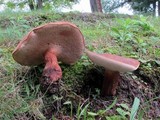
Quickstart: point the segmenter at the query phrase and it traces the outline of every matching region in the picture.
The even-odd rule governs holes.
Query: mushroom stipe
[[[54,52],[53,51],[55,50],[49,49],[45,54],[45,67],[43,71],[43,74],[41,74],[45,77],[47,78],[45,79],[49,79],[48,82],[51,83],[52,83],[57,80],[61,78],[62,78],[62,71],[59,65],[58,64],[57,58]]]
[[[104,74],[104,78],[102,86],[101,94],[102,96],[111,95],[115,95],[116,94],[116,90],[118,85],[120,81],[120,77],[119,72],[115,71],[113,71],[105,70]]]

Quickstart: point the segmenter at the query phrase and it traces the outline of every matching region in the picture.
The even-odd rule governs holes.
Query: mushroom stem
[[[62,71],[59,65],[58,64],[57,58],[53,50],[52,49],[48,50],[45,54],[45,63],[46,63],[45,67],[43,71],[43,74],[42,75],[47,78],[48,81],[46,82],[51,83],[52,83],[56,81],[62,77]]]
[[[116,94],[116,90],[119,82],[120,80],[119,76],[120,78],[119,72],[112,71],[106,70],[105,69],[104,79],[102,87],[102,90],[101,95],[104,96],[111,95],[115,95]]]

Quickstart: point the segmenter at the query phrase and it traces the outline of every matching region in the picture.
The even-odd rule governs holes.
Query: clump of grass
[[[106,28],[100,23],[98,24],[97,23],[97,27],[99,25],[99,27],[94,28],[96,27],[94,26],[83,26],[82,31],[83,34],[88,42],[91,41],[95,41],[102,38],[106,37],[107,32],[108,32]]]
[[[111,35],[121,47],[122,45],[125,51],[131,51],[131,54],[136,55],[138,56],[136,57],[143,57],[145,53],[145,57],[146,57],[153,54],[153,52],[149,50],[153,48],[154,48],[153,42],[155,44],[156,41],[154,39],[160,38],[159,34],[158,33],[151,23],[152,22],[148,21],[146,17],[140,17],[140,19],[129,19],[131,18],[125,19],[117,19],[117,24],[113,27],[111,29],[110,33]],[[153,39],[150,39],[151,38]],[[155,56],[156,58],[156,55]]]
[[[1,60],[0,58],[1,63],[0,68],[1,66],[0,73],[1,78],[0,83],[0,99],[1,103],[0,110],[0,118],[3,119],[10,119],[14,117],[14,113],[15,114],[18,112],[25,112],[30,109],[29,108],[28,104],[26,103],[20,95],[19,93],[20,89],[20,86],[15,83],[17,77],[13,75],[15,75],[15,69],[18,69],[18,67],[13,60],[9,49],[2,48],[0,49],[1,53],[0,51]]]
[[[122,104],[118,105],[120,107],[117,107],[116,111],[117,111],[119,115],[116,115],[106,116],[106,113],[116,105],[117,105],[117,98],[114,99],[112,104],[107,107],[105,108],[107,109],[101,109],[96,112],[94,112],[91,110],[89,110],[89,107],[90,103],[91,102],[87,103],[89,101],[85,101],[86,103],[79,104],[76,112],[76,119],[79,120],[81,119],[86,120],[90,119],[91,120],[96,120],[96,118],[100,119],[115,120],[115,119],[118,120],[127,120],[125,119],[133,120],[135,119],[139,108],[140,102],[140,100],[136,97],[134,100],[133,104],[131,108],[126,104]],[[71,118],[73,117],[72,112],[73,114],[73,105],[71,101],[67,101],[63,104],[68,105],[70,105],[71,109],[70,109],[71,114]]]
[[[59,14],[58,13],[56,14],[53,12],[46,12],[48,13],[47,15],[44,11],[30,12],[19,12],[15,13],[15,12],[8,11],[6,14],[6,12],[2,12],[0,16],[0,23],[4,23],[2,24],[0,24],[0,43],[4,42],[5,41],[17,41],[21,39],[25,34],[31,30],[31,28],[36,27],[42,24],[53,21],[57,21],[56,20],[61,18],[62,16]]]
[[[34,79],[36,78],[28,74],[30,72],[29,71],[28,67],[23,67],[16,63],[13,59],[11,54],[13,49],[11,48],[0,47],[0,63],[1,61],[0,68],[0,99],[1,103],[0,108],[0,119],[15,119],[17,115],[18,116],[20,115],[25,116],[25,114],[27,114],[31,117],[34,116],[37,118],[38,118],[41,112],[40,111],[40,106],[34,106],[33,108],[33,102],[36,104],[34,101],[36,101],[40,96],[39,86],[34,84],[33,81],[35,82]],[[32,81],[32,83],[29,83],[30,80]],[[30,79],[29,81],[26,78]]]

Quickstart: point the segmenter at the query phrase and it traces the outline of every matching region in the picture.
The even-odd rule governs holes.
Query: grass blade
[[[135,117],[138,110],[140,104],[140,100],[136,97],[134,100],[134,102],[132,106],[130,118],[130,120],[134,120]]]

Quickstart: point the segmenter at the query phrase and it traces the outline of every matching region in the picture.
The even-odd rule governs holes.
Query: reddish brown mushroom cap
[[[44,56],[47,51],[47,50],[52,49],[58,60],[59,60],[67,64],[71,64],[73,63],[80,58],[84,51],[84,39],[82,34],[76,25],[73,24],[68,22],[56,22],[54,23],[49,23],[35,28],[28,33],[18,45],[14,51],[13,52],[13,57],[15,60],[16,61],[22,65],[26,65],[31,66],[40,64],[44,62]]]
[[[135,70],[139,67],[140,63],[139,61],[131,58],[126,58],[121,56],[109,54],[100,54],[86,50],[86,53],[93,63],[98,64],[96,65],[102,66],[107,70],[122,72],[134,71]]]

